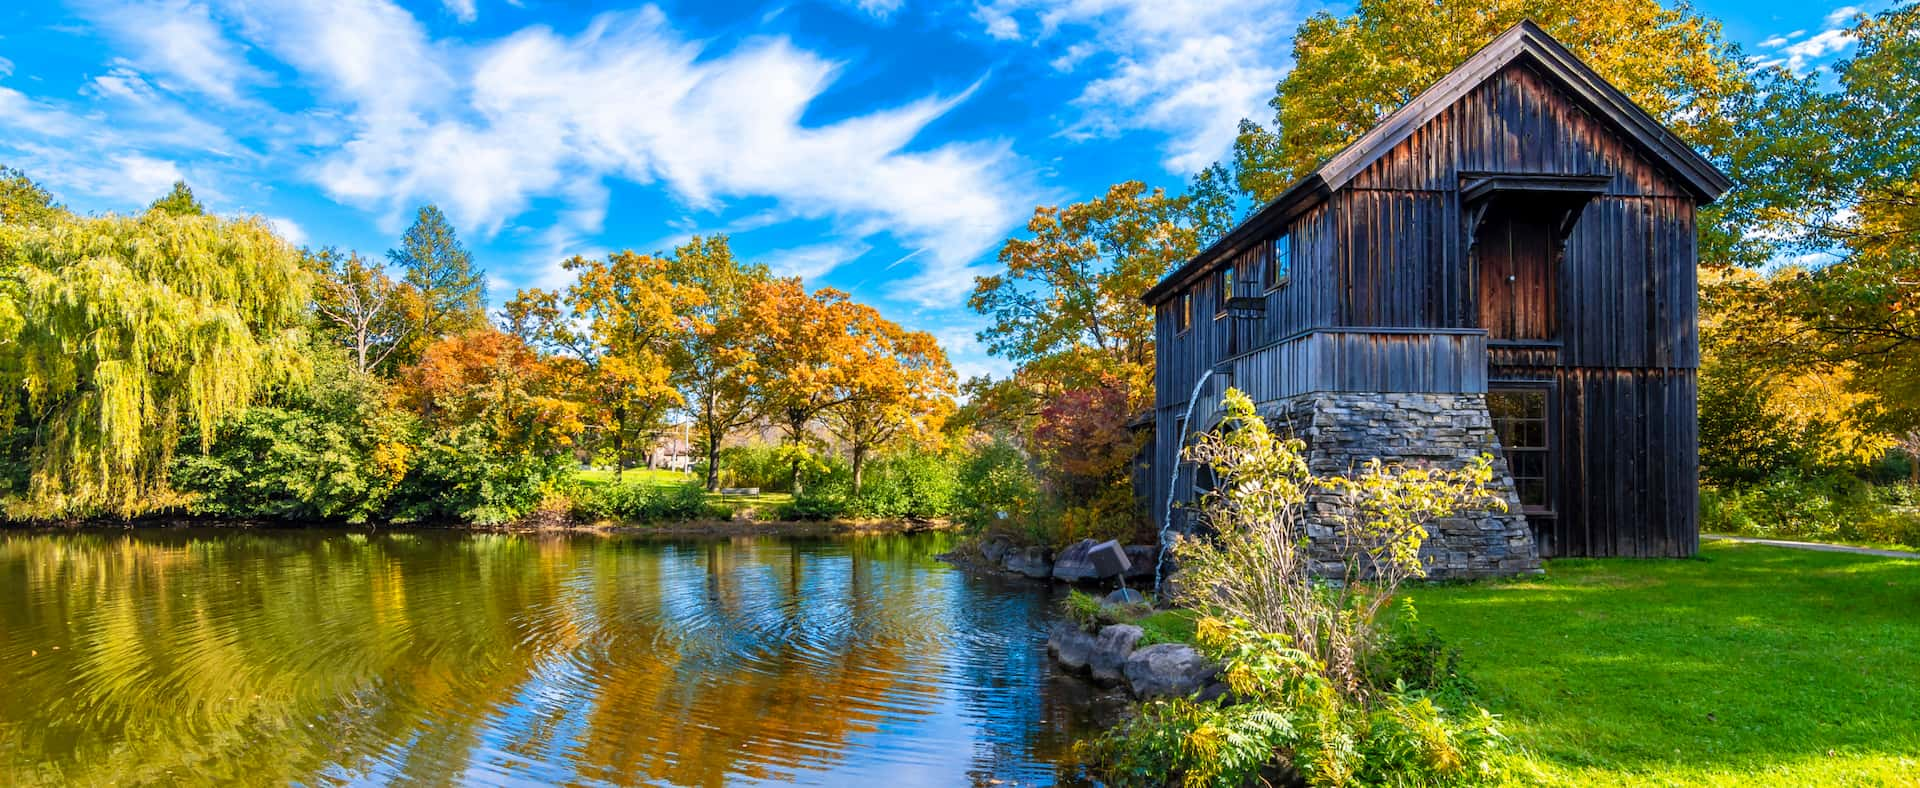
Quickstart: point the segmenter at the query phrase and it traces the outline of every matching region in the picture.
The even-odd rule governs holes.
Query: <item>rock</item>
[[[1088,557],[1096,576],[1103,579],[1121,576],[1131,567],[1130,561],[1123,547],[1116,541],[1111,540],[1094,545],[1089,551]]]
[[[1067,621],[1057,621],[1051,627],[1048,640],[1048,651],[1060,665],[1072,672],[1085,671],[1096,647],[1095,638],[1087,633],[1074,623]]]
[[[1125,577],[1129,579],[1149,578],[1153,577],[1158,556],[1158,550],[1153,545],[1130,545],[1124,548],[1131,567],[1126,570]]]
[[[1001,564],[1007,553],[1013,548],[1009,541],[1001,537],[994,537],[986,540],[981,544],[979,550],[982,557],[988,562],[994,564]]]
[[[1145,602],[1145,597],[1141,592],[1128,588],[1121,588],[1109,593],[1103,600],[1104,604],[1113,605],[1120,605],[1141,604]]]
[[[1137,642],[1144,634],[1140,626],[1115,624],[1102,628],[1095,640],[1088,664],[1094,680],[1107,683],[1118,683],[1124,679],[1124,668]]]
[[[1219,666],[1189,646],[1182,644],[1159,644],[1133,651],[1124,665],[1124,675],[1131,690],[1136,697],[1143,699],[1158,697],[1183,697],[1192,695],[1208,686],[1219,672]]]
[[[1099,577],[1090,558],[1090,552],[1097,543],[1090,539],[1084,539],[1061,551],[1055,558],[1052,575],[1056,579],[1068,582],[1080,582],[1093,580]]]
[[[1030,578],[1041,579],[1049,577],[1052,573],[1052,566],[1045,547],[1034,546],[1019,550],[1009,550],[1004,559],[1004,566],[1008,571],[1024,575]]]

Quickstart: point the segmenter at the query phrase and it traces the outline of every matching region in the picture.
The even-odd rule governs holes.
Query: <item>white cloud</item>
[[[1031,201],[1010,146],[1002,142],[915,145],[922,130],[970,96],[929,97],[831,122],[802,124],[809,107],[834,81],[841,66],[780,38],[755,39],[722,53],[680,35],[657,8],[601,16],[575,36],[535,26],[474,49],[435,44],[410,15],[380,0],[357,0],[337,6],[303,2],[245,11],[260,46],[294,66],[324,94],[348,105],[341,119],[350,129],[345,143],[323,153],[309,173],[332,197],[383,211],[394,224],[418,201],[439,201],[459,225],[490,236],[541,198],[561,195],[591,209],[563,217],[574,231],[596,230],[604,217],[605,193],[580,195],[573,186],[609,177],[661,185],[696,210],[718,210],[734,199],[771,198],[792,217],[828,220],[852,239],[883,232],[930,252],[928,264],[962,265],[996,244]]]
[[[1059,71],[1080,70],[1090,65],[1103,66],[1105,72],[1088,83],[1073,104],[1082,113],[1065,131],[1074,138],[1110,136],[1142,128],[1166,134],[1162,163],[1168,171],[1186,175],[1226,156],[1242,118],[1264,118],[1265,104],[1288,65],[1287,35],[1302,16],[1300,0],[980,0],[973,13],[992,37],[1010,40],[1028,36],[1035,42],[1068,42],[1050,65]]]
[[[841,0],[842,3],[858,10],[878,20],[885,21],[889,19],[904,6],[904,0]]]
[[[9,76],[13,73],[14,65],[12,61],[0,56],[0,78],[4,78]]]
[[[1858,6],[1843,6],[1832,11],[1823,19],[1827,28],[1809,37],[1804,29],[1771,36],[1761,41],[1758,46],[1763,49],[1777,50],[1777,55],[1749,57],[1749,61],[1760,67],[1783,66],[1799,74],[1818,67],[1818,62],[1843,51],[1852,45],[1856,39],[1845,29],[1861,11]]]
[[[309,242],[310,236],[300,225],[290,218],[274,216],[262,217],[279,236],[293,246],[298,247],[306,246]]]
[[[443,5],[447,12],[451,14],[459,21],[463,23],[471,23],[477,20],[477,10],[475,0],[442,0]]]
[[[872,248],[868,244],[856,242],[820,244],[780,251],[766,256],[766,262],[773,273],[779,276],[799,277],[811,286],[815,280],[864,255]]]
[[[206,4],[181,0],[151,0],[147,2],[117,3],[84,2],[77,10],[128,50],[129,63],[159,75],[162,86],[177,92],[195,92],[228,104],[239,101],[241,86],[265,80],[265,74],[244,60],[245,47],[229,39]]]

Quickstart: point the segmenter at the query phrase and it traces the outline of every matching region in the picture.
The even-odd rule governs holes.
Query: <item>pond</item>
[[[0,784],[204,783],[733,784],[1049,784],[1071,776],[1059,763],[1075,738],[1090,731],[1086,686],[1052,673],[1043,645],[1052,592],[1036,586],[964,574],[934,560],[953,537],[927,534],[792,540],[768,537],[679,541],[576,535],[170,529],[146,531],[0,534]]]

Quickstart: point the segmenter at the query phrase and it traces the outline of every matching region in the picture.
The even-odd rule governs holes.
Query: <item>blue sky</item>
[[[992,270],[999,241],[1020,228],[1036,204],[1081,200],[1132,177],[1177,189],[1190,172],[1226,154],[1239,117],[1271,118],[1265,103],[1287,68],[1290,33],[1306,14],[1349,6],[1301,0],[995,0],[937,4],[913,0],[669,1],[636,6],[532,0],[186,0],[27,2],[0,7],[0,162],[28,170],[74,209],[93,212],[137,210],[184,177],[214,211],[265,215],[294,242],[380,253],[390,248],[419,203],[440,203],[487,272],[496,303],[522,287],[564,285],[558,261],[569,255],[668,249],[695,233],[729,232],[739,253],[820,286],[844,288],[906,326],[935,332],[965,375],[1005,370],[972,340],[982,321],[963,306],[973,277]],[[1850,51],[1838,28],[1852,6],[1767,0],[1699,2],[1754,57],[1814,69]]]

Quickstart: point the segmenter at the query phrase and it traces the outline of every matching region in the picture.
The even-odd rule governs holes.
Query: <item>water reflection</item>
[[[939,534],[791,541],[770,538],[679,542],[589,537],[395,533],[166,531],[3,535],[0,543],[0,783],[295,782],[541,783],[710,785],[772,783],[933,785],[1055,782],[1057,758],[1085,725],[1077,685],[1050,677],[1041,635],[1049,604],[1045,591],[960,575],[930,559],[950,541]]]

